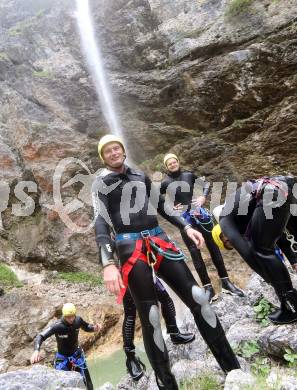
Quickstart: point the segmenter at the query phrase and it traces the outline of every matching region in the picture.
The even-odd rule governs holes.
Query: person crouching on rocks
[[[289,251],[283,244],[285,236],[292,237],[288,228],[296,232],[297,222],[295,215],[297,210],[296,189],[296,178],[289,176],[269,176],[254,180],[250,180],[237,190],[234,196],[227,198],[225,204],[214,209],[213,213],[219,223],[212,230],[214,240],[220,249],[231,249],[235,248],[248,265],[268,283],[272,285],[281,303],[280,309],[267,316],[274,324],[284,324],[297,322],[297,292],[293,287],[290,275],[284,263],[280,259],[276,250],[278,246],[291,258]],[[294,249],[291,261],[296,264],[296,243],[293,235],[293,241],[290,246]],[[295,270],[296,265],[292,265]]]
[[[93,390],[93,386],[92,382],[83,351],[78,344],[78,340],[79,330],[82,329],[87,332],[96,332],[100,331],[101,327],[99,324],[92,325],[83,320],[81,317],[76,315],[76,307],[71,303],[64,303],[62,310],[62,318],[54,324],[36,336],[34,344],[34,352],[31,357],[31,364],[38,363],[41,359],[40,349],[42,344],[45,340],[53,335],[56,337],[58,353],[56,353],[54,365],[55,369],[59,370],[68,371],[74,370],[80,372],[84,380],[87,390]]]

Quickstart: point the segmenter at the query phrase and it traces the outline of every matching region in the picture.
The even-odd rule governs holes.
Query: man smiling
[[[239,368],[239,364],[229,344],[219,321],[209,304],[204,290],[199,287],[185,263],[183,254],[170,240],[164,231],[160,228],[156,215],[156,211],[171,223],[180,229],[184,229],[188,237],[200,248],[203,244],[203,236],[180,217],[167,215],[165,211],[165,199],[156,191],[148,177],[144,173],[135,170],[125,165],[125,150],[122,140],[112,135],[106,135],[99,141],[98,148],[99,155],[106,167],[92,189],[97,192],[100,207],[98,211],[101,218],[101,226],[97,226],[97,233],[96,237],[100,244],[102,257],[104,281],[108,290],[116,294],[120,293],[119,302],[124,295],[128,286],[136,306],[141,322],[145,348],[152,367],[155,372],[157,383],[159,389],[173,390],[179,389],[175,379],[171,372],[167,350],[162,335],[157,301],[154,282],[156,271],[190,309],[201,334],[224,371],[228,371]],[[109,223],[113,225],[115,233],[115,246],[122,267],[120,274],[113,256],[113,243],[110,236]]]

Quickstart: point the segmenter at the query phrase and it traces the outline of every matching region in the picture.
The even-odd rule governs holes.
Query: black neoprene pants
[[[288,194],[287,201],[280,206],[272,209],[273,218],[266,218],[265,211],[263,204],[263,200],[260,200],[251,217],[249,225],[249,229],[251,233],[250,241],[237,239],[231,241],[235,248],[254,271],[258,273],[266,282],[271,284],[279,297],[283,296],[287,291],[292,290],[292,282],[287,268],[278,258],[275,253],[275,245],[286,227],[291,215],[290,206],[296,204],[296,200],[292,193],[292,188],[296,181],[292,178],[286,178],[286,182],[288,186]],[[220,224],[224,233],[231,240],[233,230],[237,229],[235,220],[231,214],[220,219]],[[273,191],[273,199],[276,199],[280,190],[276,188],[269,189],[269,187],[264,189],[269,196],[269,191]]]
[[[124,318],[122,330],[124,345],[124,350],[127,356],[134,356],[135,352],[134,337],[135,328],[136,312],[136,307],[130,292],[128,288],[123,300],[124,312]],[[157,298],[161,305],[161,309],[163,317],[165,321],[166,327],[168,333],[178,333],[179,330],[176,323],[176,313],[174,304],[171,298],[159,279],[155,285]]]
[[[239,364],[227,340],[224,332],[219,321],[209,303],[206,295],[203,289],[199,288],[193,276],[184,261],[172,261],[164,259],[161,264],[158,272],[159,276],[163,279],[190,309],[194,317],[197,326],[202,336],[211,350],[223,370],[228,371],[239,368]],[[154,370],[157,376],[165,386],[165,389],[177,389],[172,384],[175,380],[173,375],[170,370],[167,350],[162,335],[158,307],[158,301],[150,267],[139,259],[135,264],[129,275],[129,288],[136,306],[141,321],[144,344],[147,355]],[[133,253],[135,246],[135,242],[131,240],[122,240],[117,243],[117,249],[122,266]],[[169,241],[165,233],[161,233],[158,237],[167,241]]]
[[[186,233],[182,229],[181,233],[183,240],[189,251],[195,268],[201,281],[203,285],[210,284],[211,282],[204,262],[202,256],[201,252],[196,246],[191,239],[189,239]],[[202,228],[198,225],[192,227],[201,232],[204,238],[206,246],[210,254],[212,261],[216,268],[220,278],[228,277],[228,275],[221,252],[217,246],[214,242],[212,238],[211,232],[207,232]]]

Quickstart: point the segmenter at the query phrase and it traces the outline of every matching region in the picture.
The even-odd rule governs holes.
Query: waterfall
[[[82,46],[86,57],[90,72],[94,82],[97,94],[101,104],[102,111],[111,133],[118,136],[122,137],[122,131],[118,121],[112,96],[103,63],[102,55],[98,44],[95,38],[95,33],[89,7],[89,0],[76,0],[77,10],[77,18],[79,29]]]

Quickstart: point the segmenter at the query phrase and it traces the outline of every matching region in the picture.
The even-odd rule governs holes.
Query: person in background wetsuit
[[[123,143],[118,137],[111,135],[106,135],[99,140],[98,149],[100,158],[104,161],[106,168],[93,186],[92,192],[96,192],[100,206],[99,213],[104,219],[97,231],[97,238],[102,248],[104,269],[103,274],[104,281],[108,290],[123,297],[128,286],[132,295],[141,321],[143,337],[146,352],[156,376],[157,385],[159,389],[176,390],[178,386],[170,367],[167,349],[162,336],[157,299],[154,282],[156,272],[173,290],[191,310],[198,328],[201,334],[223,370],[227,372],[240,367],[237,359],[227,340],[223,329],[215,313],[210,306],[204,290],[199,287],[185,263],[181,252],[168,238],[165,232],[159,227],[155,212],[156,210],[167,220],[180,229],[184,228],[188,236],[201,248],[203,241],[203,237],[180,217],[168,215],[165,210],[165,200],[155,189],[151,182],[145,174],[129,167],[124,164],[125,156],[125,149]],[[116,262],[113,256],[113,244],[109,232],[110,223],[116,233],[115,240],[116,249],[121,265],[121,274],[116,266]]]
[[[126,368],[133,380],[137,381],[144,375],[145,366],[140,359],[135,353],[134,337],[135,331],[136,311],[136,307],[129,289],[128,288],[123,298],[124,316],[122,331],[124,350],[126,357]],[[192,333],[181,333],[176,322],[176,313],[174,303],[164,286],[159,278],[156,278],[155,286],[157,298],[161,305],[161,310],[166,326],[167,332],[170,336],[172,342],[177,345],[180,344],[186,344],[191,342],[195,339],[195,335]],[[101,253],[100,241],[97,237],[97,233],[100,238],[100,228],[102,221],[102,217],[98,214],[95,224],[95,232],[96,242]],[[114,241],[114,234],[110,234],[113,241]],[[96,209],[96,202],[94,199],[94,209]],[[115,259],[118,256],[114,253],[112,253]],[[104,257],[104,252],[100,257],[100,258]]]
[[[63,317],[57,322],[36,336],[34,344],[34,352],[31,358],[31,364],[41,361],[40,347],[45,340],[53,335],[55,335],[57,342],[57,350],[54,367],[58,370],[71,371],[73,368],[82,374],[87,390],[93,390],[93,386],[89,371],[87,367],[83,351],[78,344],[78,340],[79,330],[82,329],[87,332],[98,332],[101,328],[100,324],[91,325],[84,321],[81,317],[76,315],[76,307],[71,303],[67,303],[63,305],[62,311]]]
[[[207,218],[202,219],[201,213],[205,213],[205,209],[202,209],[209,192],[209,186],[200,178],[190,171],[185,171],[181,170],[180,163],[178,157],[172,153],[167,153],[164,158],[164,165],[167,170],[167,174],[161,184],[161,193],[169,196],[174,203],[174,208],[182,210],[186,205],[186,209],[182,215],[189,223],[203,235],[206,245],[211,257],[212,261],[216,268],[222,284],[222,291],[242,297],[244,296],[243,291],[237,287],[230,281],[221,252],[213,240],[211,232],[213,225],[210,214]],[[210,301],[216,296],[212,285],[204,262],[202,257],[201,252],[181,229],[181,236],[189,251],[195,268],[197,272]],[[197,198],[193,199],[195,183],[203,188],[203,194]],[[196,207],[191,211],[193,202]]]
[[[213,212],[219,222],[214,228],[212,232],[214,240],[220,248],[230,249],[235,248],[250,267],[268,283],[272,285],[281,303],[280,309],[268,316],[271,321],[276,324],[285,324],[297,321],[297,292],[293,287],[289,273],[283,262],[279,260],[275,250],[278,245],[296,265],[296,254],[289,253],[287,244],[284,243],[286,229],[290,228],[296,232],[297,225],[296,217],[292,213],[296,214],[296,178],[288,176],[275,176],[273,177],[265,177],[255,180],[250,180],[237,190],[235,197],[231,196],[226,200],[225,205],[216,207]]]

